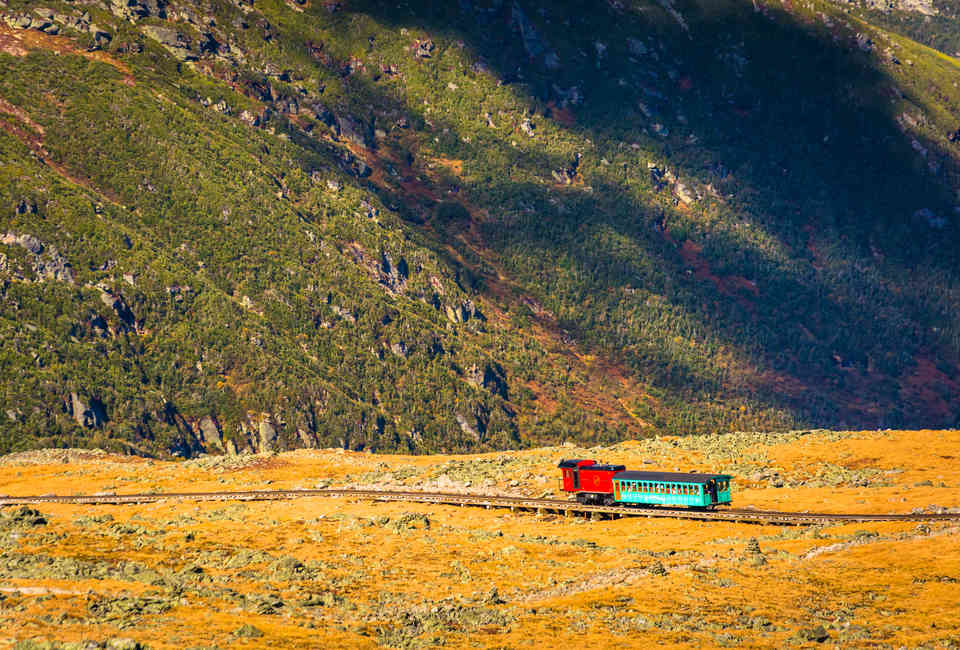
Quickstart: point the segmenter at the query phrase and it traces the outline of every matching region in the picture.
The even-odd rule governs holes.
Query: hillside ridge
[[[1,389],[0,451],[79,444],[154,456],[321,447],[417,452],[501,449],[574,439],[595,444],[660,433],[698,434],[732,430],[956,425],[960,416],[960,325],[957,321],[960,163],[960,69],[943,44],[890,22],[897,12],[949,15],[936,1],[893,7],[813,1],[610,2],[591,12],[582,4],[464,0],[438,8],[429,3],[168,0],[7,2],[0,4],[0,206],[0,339]]]

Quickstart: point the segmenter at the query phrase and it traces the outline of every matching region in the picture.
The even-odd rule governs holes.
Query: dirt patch
[[[463,172],[463,160],[451,159],[441,157],[431,158],[432,163],[439,165],[450,171],[456,175],[461,176]]]
[[[566,127],[571,128],[576,126],[576,117],[573,111],[568,107],[557,107],[552,101],[547,105],[551,110],[550,117],[558,123]]]
[[[74,42],[68,37],[50,35],[40,31],[31,29],[21,30],[15,30],[6,25],[0,25],[0,52],[17,56],[26,56],[30,51],[39,49],[48,50],[58,54],[72,54],[111,65],[123,74],[122,83],[132,86],[136,84],[131,69],[107,53],[101,50],[87,51],[78,48]]]
[[[679,253],[684,262],[694,268],[694,277],[700,280],[709,280],[715,285],[719,293],[737,300],[737,302],[746,308],[751,310],[755,308],[754,304],[745,297],[749,295],[755,298],[759,295],[759,290],[755,282],[741,276],[718,276],[713,274],[709,263],[701,257],[703,247],[690,240],[686,240],[679,249]]]
[[[0,52],[14,56],[22,57],[27,55],[29,51],[23,44],[21,39],[16,37],[20,32],[11,29],[5,26],[0,26]]]
[[[951,378],[939,368],[932,357],[921,356],[916,359],[916,365],[913,371],[900,380],[900,398],[903,403],[923,409],[926,413],[935,415],[945,422],[956,410],[960,402],[960,381]],[[959,370],[955,375],[960,376]]]
[[[533,380],[529,380],[524,384],[533,392],[539,411],[549,414],[555,413],[560,404],[547,392],[544,386]]]
[[[0,128],[22,142],[47,166],[72,184],[77,185],[95,193],[111,203],[120,204],[120,198],[114,193],[95,187],[91,180],[68,169],[60,163],[54,160],[50,152],[46,150],[43,142],[44,128],[30,118],[28,114],[21,108],[0,97],[0,113],[15,117],[19,124],[6,120],[0,119]]]

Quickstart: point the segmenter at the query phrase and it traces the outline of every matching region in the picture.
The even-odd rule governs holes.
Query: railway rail
[[[747,508],[708,510],[695,510],[671,508],[644,508],[617,506],[585,505],[569,500],[488,495],[344,489],[315,489],[311,490],[271,490],[91,495],[0,496],[0,506],[54,503],[89,505],[113,505],[154,503],[166,501],[256,501],[283,500],[312,497],[333,497],[367,499],[375,501],[398,501],[520,510],[567,515],[580,514],[597,518],[642,517],[791,525],[807,525],[850,522],[896,521],[908,522],[960,521],[960,513],[863,514],[843,513],[782,512]]]

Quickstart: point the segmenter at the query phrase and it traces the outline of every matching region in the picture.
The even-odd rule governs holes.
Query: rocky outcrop
[[[409,268],[405,258],[401,257],[395,262],[392,256],[388,253],[384,251],[381,256],[379,279],[380,284],[387,288],[391,294],[397,294],[403,291],[409,277]]]
[[[574,160],[569,166],[554,170],[552,173],[553,178],[559,183],[566,185],[570,185],[575,181],[578,171],[580,163],[582,157],[580,153],[577,153]]]
[[[372,147],[373,143],[372,131],[362,120],[351,115],[341,114],[336,117],[337,130],[340,136],[347,141],[359,146],[368,148]]]
[[[8,232],[0,238],[0,243],[10,246],[17,245],[36,255],[40,255],[44,249],[42,242],[37,238],[28,234],[16,235],[18,234]]]
[[[144,25],[141,29],[147,36],[156,41],[176,58],[181,61],[196,61],[199,55],[193,49],[190,41],[187,36],[175,29],[171,28],[153,25]]]
[[[60,34],[60,27],[54,20],[53,12],[45,8],[37,8],[34,15],[27,14],[13,15],[4,15],[2,20],[10,27],[14,29],[35,29],[53,35]]]
[[[278,432],[275,423],[269,418],[261,421],[258,428],[259,435],[258,439],[259,445],[258,451],[263,452],[275,451],[277,447]]]
[[[918,13],[925,16],[932,16],[940,14],[934,0],[858,0],[833,0],[839,4],[860,4],[867,8],[885,12],[898,11]]]
[[[318,447],[318,441],[315,433],[301,428],[297,430],[297,436],[304,449],[314,449]]]
[[[521,8],[516,0],[512,5],[511,9],[510,26],[520,34],[524,49],[531,60],[536,61],[542,61],[547,68],[555,69],[560,67],[560,59],[556,52],[550,48],[549,44],[541,35],[534,25]]]
[[[11,246],[18,246],[27,251],[31,269],[35,275],[35,281],[58,281],[70,283],[74,283],[74,274],[70,263],[60,255],[56,247],[46,244],[36,237],[28,234],[19,234],[8,232],[0,237],[0,244]],[[27,280],[28,278],[14,270],[8,261],[8,270],[18,274],[18,279]]]
[[[508,385],[503,368],[499,364],[493,363],[488,363],[481,367],[475,364],[468,368],[465,374],[466,381],[479,388],[483,388],[504,399],[508,399]]]
[[[224,442],[221,429],[219,423],[215,417],[209,416],[203,416],[197,424],[201,441],[207,451],[225,451]]]
[[[85,428],[101,428],[108,418],[107,417],[104,406],[98,399],[92,398],[85,402],[77,392],[71,392],[65,402],[67,413],[81,426]]]
[[[52,35],[60,34],[64,28],[90,34],[94,39],[93,50],[105,46],[112,38],[111,34],[106,30],[91,22],[91,15],[86,11],[81,14],[62,14],[45,7],[35,7],[32,15],[26,14],[15,16],[3,16],[4,22],[15,29],[36,29]]]
[[[134,22],[140,19],[149,17],[166,18],[166,4],[165,0],[109,0],[109,10],[117,17]]]
[[[480,433],[474,425],[466,416],[456,413],[455,418],[462,431],[466,434],[479,441],[481,438]]]
[[[432,58],[435,49],[435,45],[432,40],[427,39],[423,40],[418,40],[414,43],[413,48],[414,56],[420,59],[428,59]]]
[[[111,308],[126,328],[130,330],[139,331],[138,323],[134,314],[124,299],[122,295],[115,294],[111,291],[101,289],[100,297],[103,304]]]
[[[484,321],[485,318],[483,314],[471,299],[456,305],[446,305],[444,308],[445,314],[450,321],[456,323],[464,323],[472,319]]]

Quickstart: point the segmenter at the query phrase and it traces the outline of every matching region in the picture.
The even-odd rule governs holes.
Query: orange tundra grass
[[[14,526],[7,507],[0,533],[0,646],[26,639],[69,641],[131,638],[154,647],[218,646],[225,647],[542,647],[543,643],[681,647],[818,645],[818,639],[840,645],[937,645],[960,637],[960,535],[955,524],[874,523],[815,527],[787,527],[637,518],[603,521],[491,509],[324,498],[279,502],[163,502],[144,505],[87,507],[55,504],[40,506],[47,525]],[[492,492],[556,494],[559,458],[578,456],[639,468],[733,472],[735,506],[842,512],[908,512],[914,508],[960,506],[960,431],[902,431],[766,435],[696,439],[667,438],[623,443],[607,449],[550,448],[470,456],[381,456],[332,450],[290,452],[272,456],[168,462],[77,454],[67,463],[42,463],[45,451],[0,460],[0,484],[6,494],[180,491],[312,487],[321,482],[435,489],[439,480],[462,488],[462,468],[477,468],[471,487]],[[762,469],[746,476],[730,470],[739,464]]]

